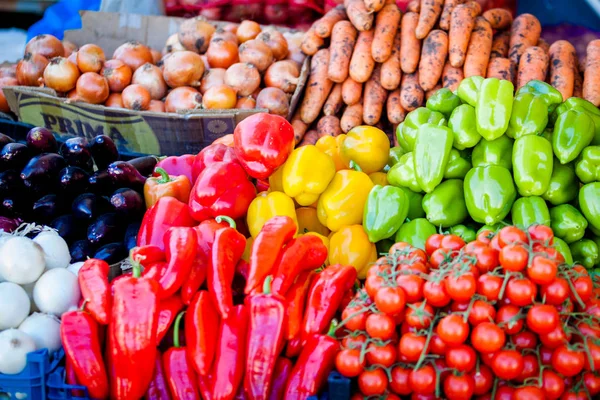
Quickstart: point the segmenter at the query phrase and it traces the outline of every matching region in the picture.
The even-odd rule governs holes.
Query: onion
[[[214,68],[206,71],[201,81],[200,92],[203,94],[210,88],[214,86],[224,84],[224,80],[226,72],[226,70],[222,68]]]
[[[79,101],[83,101],[92,104],[100,104],[105,102],[109,95],[109,86],[106,78],[99,74],[94,72],[87,72],[82,74],[78,80],[76,86],[76,99]]]
[[[150,94],[152,99],[156,100],[161,99],[166,95],[168,89],[162,74],[160,68],[150,63],[146,63],[135,71],[133,75],[132,82],[134,84],[138,84],[147,89]]]
[[[131,83],[132,76],[132,72],[131,68],[122,61],[113,59],[106,61],[102,70],[101,73],[107,80],[111,92],[115,92],[120,93],[126,87]]]
[[[42,34],[34,37],[28,42],[25,49],[25,53],[39,54],[49,59],[55,57],[61,57],[65,55],[64,47],[61,41],[54,36],[47,34]]]
[[[156,65],[161,59],[162,58],[162,54],[158,50],[152,49],[150,49],[152,55],[152,59],[153,59],[152,63]]]
[[[52,354],[61,348],[60,326],[61,324],[56,316],[49,314],[39,313],[35,312],[24,320],[19,327],[19,330],[29,335],[33,340],[37,349],[41,349],[46,348],[50,354]]]
[[[247,96],[249,97],[243,97],[238,99],[235,108],[238,109],[254,109],[256,106],[256,101],[254,98]]]
[[[17,86],[18,82],[16,78],[10,77],[6,77],[4,78],[0,78],[0,112],[4,112],[6,113],[10,111],[10,108],[7,101],[3,91],[2,90],[3,87],[10,86]]]
[[[273,56],[276,60],[281,60],[287,57],[288,53],[288,45],[287,41],[283,35],[278,31],[274,29],[270,29],[262,32],[257,36],[257,39],[262,41],[272,50]]]
[[[116,108],[125,108],[123,104],[122,97],[121,93],[111,93],[107,99],[104,105],[107,107]]]
[[[170,56],[164,59],[163,72],[164,78],[167,84],[173,88],[184,86],[199,86],[204,70],[204,64],[200,55],[190,51],[183,51],[179,52],[173,53]]]
[[[219,39],[232,42],[236,44],[236,46],[239,44],[238,39],[235,33],[230,31],[225,30],[225,29],[221,27],[214,31],[216,32],[212,35],[211,42],[216,40]],[[210,44],[209,47],[210,49]]]
[[[147,110],[149,106],[151,100],[151,96],[148,90],[144,87],[138,84],[132,84],[124,89],[122,93],[122,100],[124,107],[129,109],[136,110]]]
[[[46,269],[63,268],[67,268],[70,263],[71,256],[70,255],[69,248],[65,240],[54,231],[43,231],[36,236],[33,240],[36,243],[43,249],[46,265]]]
[[[165,102],[165,108],[166,112],[176,112],[180,110],[191,110],[201,108],[202,104],[202,95],[195,89],[191,87],[179,87],[172,90],[167,96]]]
[[[44,85],[59,92],[67,92],[75,88],[78,79],[80,75],[80,73],[77,66],[63,57],[56,57],[51,59],[44,71],[43,76]]]
[[[146,46],[136,41],[129,41],[118,47],[115,51],[112,58],[120,60],[131,68],[134,72],[137,68],[146,63],[153,63],[153,58],[150,49]]]
[[[239,96],[248,96],[254,92],[260,85],[261,79],[259,71],[253,64],[247,63],[236,63],[227,69],[224,80],[226,84],[236,90]]]
[[[277,88],[271,87],[269,88],[265,88],[260,91],[256,100],[256,108],[265,108],[269,110],[269,113],[281,116],[286,118],[289,112],[289,101],[287,96],[285,92]]]
[[[164,113],[165,111],[165,105],[163,101],[159,100],[151,100],[147,111],[159,112]]]
[[[224,30],[224,31],[229,32],[236,34],[238,29],[239,25],[235,23],[227,23],[220,28]],[[237,39],[237,34],[236,37]]]
[[[272,51],[266,43],[260,40],[252,39],[239,46],[239,58],[241,62],[251,63],[256,66],[259,72],[263,72],[272,64],[274,60]]]
[[[35,282],[28,284],[20,285],[20,287],[22,287],[26,293],[30,301],[31,307],[31,312],[38,312],[39,310],[36,305],[33,299],[33,291],[36,282]]]
[[[214,86],[207,90],[202,99],[203,108],[208,109],[230,109],[235,108],[237,98],[235,90],[230,87],[226,85],[221,85],[217,86]]]
[[[29,238],[19,236],[15,236],[4,243],[0,248],[0,273],[7,281],[19,284],[26,284],[31,283],[37,280],[45,269],[45,262],[43,250],[39,245]]]
[[[93,72],[98,73],[102,68],[103,64],[106,60],[104,52],[99,46],[92,44],[86,44],[80,48],[77,52],[77,66],[81,72]]]
[[[17,71],[16,75],[19,85],[30,86],[39,86],[39,81],[43,74],[45,68],[49,62],[44,56],[37,54],[27,53],[22,60],[19,61],[17,65]]]
[[[181,25],[179,31],[178,38],[180,42],[186,50],[193,51],[197,53],[203,53],[207,50],[211,36],[215,32],[216,28],[207,21],[205,17],[200,16],[185,20]]]
[[[275,87],[280,89],[287,93],[293,93],[296,89],[300,72],[296,62],[289,60],[282,60],[274,63],[268,68],[264,76],[265,87]]]
[[[84,264],[84,262],[75,262],[77,263],[70,264],[67,268],[67,270],[78,276],[79,271]]]
[[[285,32],[283,34],[288,44],[288,53],[287,58],[296,62],[301,65],[302,65],[306,57],[306,55],[302,52],[301,47],[303,36],[303,32]]]
[[[170,53],[178,51],[184,51],[185,49],[179,40],[178,34],[172,34],[167,40],[165,46],[164,53]]]
[[[239,61],[238,48],[236,43],[221,39],[212,39],[205,55],[211,68],[226,68]]]
[[[69,61],[76,65],[77,65],[77,51],[76,51],[72,53],[66,58],[69,60]]]
[[[25,333],[17,329],[9,329],[4,331],[0,332],[0,373],[12,375],[17,374],[23,371],[27,364],[27,354],[36,350],[35,341]]]
[[[64,313],[77,306],[80,299],[80,291],[77,276],[65,268],[56,268],[45,272],[36,283],[33,292],[34,301],[41,312],[53,314],[59,317]]]
[[[203,62],[204,66],[204,70],[206,70],[210,69],[210,65],[209,65],[207,56],[205,55],[201,55],[201,58]]]
[[[239,43],[243,43],[250,40],[256,38],[262,29],[258,23],[250,20],[245,20],[240,23],[237,29],[236,33]]]
[[[11,328],[17,328],[27,317],[29,315],[31,304],[30,300],[25,290],[20,286],[11,282],[0,283],[0,308],[2,311],[0,314],[0,331]]]
[[[78,48],[74,43],[67,40],[62,40],[62,44],[64,49],[64,55],[65,57],[69,57],[72,53],[76,52]]]

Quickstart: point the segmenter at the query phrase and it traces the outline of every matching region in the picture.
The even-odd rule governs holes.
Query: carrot
[[[513,64],[513,68],[519,66],[521,56],[529,46],[536,46],[539,40],[541,32],[541,25],[538,19],[534,16],[530,14],[521,14],[516,18],[512,24],[508,58],[510,59]]]
[[[392,52],[391,56],[381,65],[381,83],[384,88],[388,90],[395,90],[399,86],[401,78],[402,72],[400,67],[401,63],[400,57],[401,39],[400,31],[398,31],[395,36]]]
[[[349,77],[342,85],[342,98],[343,102],[347,105],[352,105],[357,103],[361,100],[362,94],[363,84],[355,81]]]
[[[490,54],[490,58],[500,57],[505,58],[508,56],[510,36],[510,33],[507,31],[503,31],[501,32],[497,32],[493,37],[491,52]]]
[[[327,116],[332,115],[336,115],[340,111],[343,104],[342,97],[342,83],[336,83],[333,87],[323,107],[323,113]]]
[[[478,75],[479,76],[485,76],[487,69],[487,65],[489,61],[492,44],[492,29],[488,21],[482,17],[476,17],[475,26],[471,35],[464,64],[464,76],[467,77]]]
[[[373,26],[374,21],[374,17],[372,13],[367,10],[366,6],[363,0],[344,0],[344,4],[346,9],[347,16],[354,26],[358,31],[366,31],[370,30]]]
[[[577,70],[576,64],[577,60],[576,50],[570,42],[563,40],[555,41],[549,48],[550,84],[562,93],[563,101],[573,96],[575,77]]]
[[[403,108],[407,111],[411,111],[419,107],[423,104],[424,94],[423,90],[419,84],[419,76],[418,72],[411,74],[404,74],[402,78],[401,85],[401,104]]]
[[[333,82],[327,78],[327,71],[330,53],[329,49],[320,49],[313,57],[311,61],[310,74],[305,90],[305,94],[300,107],[300,117],[305,123],[310,124],[317,118],[333,86]]]
[[[547,53],[549,53],[549,50],[550,46],[548,42],[545,39],[541,38],[538,41],[537,46],[541,48]]]
[[[536,46],[532,46],[527,48],[521,57],[518,70],[517,83],[517,89],[523,86],[532,80],[536,80],[545,81],[548,68],[549,59],[548,54],[544,52],[544,50]]]
[[[402,107],[401,102],[401,89],[399,88],[390,92],[387,99],[386,103],[387,115],[389,122],[394,125],[398,124],[403,121],[406,115],[406,110]]]
[[[476,10],[472,3],[466,3],[455,7],[452,13],[450,22],[449,39],[449,59],[452,66],[457,67],[462,67],[464,63],[465,58],[468,47],[470,37],[475,24],[475,12]]]
[[[365,4],[366,9],[371,12],[377,12],[381,10],[384,6],[385,4],[385,0],[363,0]]]
[[[427,100],[439,90],[443,87],[442,86],[440,83],[438,83],[431,89],[425,92],[425,99]]]
[[[337,136],[343,133],[340,126],[340,120],[335,116],[323,116],[319,121],[316,128],[319,138],[325,136]]]
[[[413,0],[409,2],[406,8],[406,12],[410,12],[419,13],[420,11],[420,0]]]
[[[436,22],[440,16],[444,2],[444,0],[421,0],[419,19],[418,24],[416,28],[415,34],[418,39],[424,39],[429,33],[433,28]]]
[[[453,9],[458,5],[464,3],[464,0],[445,0],[443,10],[440,19],[439,25],[441,29],[448,31],[450,27],[450,21]]]
[[[372,51],[371,51],[374,34],[373,29],[368,31],[364,31],[359,33],[350,63],[349,72],[350,77],[357,82],[363,83],[367,81],[371,75],[374,67],[375,67],[375,63],[372,57]]]
[[[363,105],[360,101],[353,105],[347,106],[340,120],[340,125],[343,132],[346,133],[356,126],[362,125],[363,121]]]
[[[333,28],[336,23],[340,21],[347,20],[347,16],[346,11],[343,5],[339,5],[334,8],[330,9],[326,14],[315,22],[313,26],[314,26],[315,34],[319,37],[323,38],[327,38],[331,36]]]
[[[365,84],[363,103],[363,119],[366,124],[371,125],[377,124],[380,120],[383,109],[387,96],[387,91],[381,86],[380,77],[380,66],[378,65],[368,81]]]
[[[319,139],[318,132],[315,130],[309,130],[305,135],[301,142],[299,143],[297,147],[300,147],[308,145],[314,145],[317,141]]]
[[[375,24],[374,36],[371,50],[373,59],[377,62],[382,63],[386,61],[392,54],[394,41],[400,22],[401,16],[401,12],[395,3],[386,5],[377,14]]]
[[[457,90],[460,83],[464,78],[463,69],[454,67],[447,61],[442,72],[442,87],[447,88],[453,92]]]
[[[400,53],[401,57],[401,68],[404,73],[414,73],[418,66],[421,49],[421,41],[415,37],[415,31],[419,18],[419,14],[412,12],[408,12],[402,17],[401,26],[401,49]]]
[[[587,47],[585,68],[583,84],[583,98],[591,102],[596,106],[600,106],[600,40],[597,39],[590,42]]]
[[[474,1],[468,1],[466,4],[473,8],[473,12],[475,17],[481,15],[482,9],[480,4],[479,1],[472,0]]]
[[[350,61],[355,44],[357,35],[357,31],[349,21],[341,21],[336,23],[331,34],[330,51],[330,59],[328,69],[328,78],[334,82],[343,82],[347,79],[349,71]]]
[[[573,96],[576,97],[583,98],[583,75],[580,70],[578,61],[575,63],[574,72],[575,72],[574,81]]]
[[[444,31],[436,29],[431,31],[424,41],[422,49],[419,67],[419,83],[422,89],[425,91],[432,89],[440,79],[448,52],[448,35]]]
[[[511,61],[507,58],[501,57],[497,57],[490,60],[488,65],[486,77],[489,78],[495,78],[504,80],[508,80],[512,82],[514,78],[512,74]]]
[[[324,40],[317,36],[313,25],[305,34],[302,40],[301,47],[302,52],[308,55],[315,55],[318,49],[324,45]]]
[[[297,144],[301,142],[308,128],[308,124],[305,124],[301,119],[299,110],[297,110],[292,118],[291,123],[294,133],[295,144]]]
[[[513,20],[512,14],[509,10],[502,8],[494,8],[488,10],[483,13],[483,17],[488,21],[493,29],[498,30],[502,30],[508,28],[512,24]]]

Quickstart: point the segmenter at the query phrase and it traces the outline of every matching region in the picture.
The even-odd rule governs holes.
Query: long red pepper
[[[158,319],[158,299],[159,287],[156,281],[141,277],[139,264],[133,264],[133,276],[118,280],[114,285],[112,318],[109,324],[108,339],[109,364],[111,399],[137,399],[142,397],[147,390],[153,374],[153,368],[156,358],[156,335]]]
[[[243,305],[239,305],[234,307],[229,318],[221,320],[221,323],[218,336],[219,340],[217,347],[215,363],[213,369],[214,379],[212,389],[212,398],[215,400],[233,400],[242,381],[244,373],[244,362],[246,354],[246,341],[248,322],[248,313],[247,308]]]
[[[273,381],[271,390],[268,400],[280,400],[284,399],[284,395],[287,382],[291,372],[293,364],[288,358],[283,357],[279,357],[276,363],[273,375]]]
[[[188,361],[186,347],[180,347],[179,336],[180,323],[185,311],[179,314],[176,319],[174,325],[174,346],[165,352],[163,356],[163,362],[165,374],[172,397],[177,400],[189,400],[200,399],[200,395],[197,387],[196,376],[194,370]]]
[[[177,294],[172,296],[159,302],[158,307],[159,311],[157,329],[157,337],[156,342],[158,346],[168,331],[171,325],[181,310],[183,309],[184,305],[179,295]]]
[[[188,308],[185,319],[185,334],[188,357],[193,367],[198,374],[202,375],[206,375],[211,371],[211,367],[213,362],[217,343],[217,328],[219,325],[219,317],[216,309],[211,297],[206,290],[197,292]]]
[[[172,197],[161,197],[155,205],[148,209],[144,215],[137,238],[137,246],[150,245],[154,245],[164,250],[164,236],[166,231],[172,227],[191,227],[197,225],[197,222],[192,218],[190,209],[188,205]]]
[[[77,380],[76,374],[71,362],[67,356],[65,359],[65,380],[68,385],[77,386],[81,386]],[[85,392],[81,390],[72,390],[71,392],[72,396],[81,397],[85,396]]]
[[[286,296],[286,307],[287,323],[285,327],[285,337],[288,342],[287,345],[286,355],[289,357],[295,357],[300,353],[301,347],[301,342],[300,337],[306,301],[307,294],[314,276],[314,272],[310,271],[301,274],[297,279],[296,283],[291,287]]]
[[[160,353],[157,353],[157,356],[154,369],[153,377],[148,389],[143,399],[150,400],[171,400],[168,386],[164,371],[162,357]]]
[[[246,238],[235,229],[236,225],[234,220],[225,216],[218,216],[215,221],[220,222],[224,219],[230,226],[217,231],[215,235],[208,273],[208,289],[222,318],[227,319],[233,306],[233,302],[232,285],[236,267],[244,252],[246,243]]]
[[[110,285],[108,281],[109,271],[110,267],[105,261],[96,259],[89,259],[85,261],[78,274],[78,280],[82,298],[86,303],[86,309],[94,318],[100,324],[105,325],[109,323],[111,308],[111,300]]]
[[[281,296],[271,293],[271,276],[265,279],[263,293],[250,296],[246,298],[249,311],[249,325],[248,329],[245,386],[249,399],[254,400],[266,400],[270,392],[271,381],[277,358],[283,344],[284,336],[284,328],[286,323],[285,304],[285,299]]]
[[[335,335],[337,325],[334,321],[326,335],[314,335],[310,337],[299,356],[292,370],[286,386],[285,395],[285,400],[304,400],[309,397],[318,394],[334,366],[336,356],[339,351],[339,343]]]
[[[134,247],[130,252],[131,259],[140,263],[145,267],[150,264],[157,262],[166,260],[166,256],[164,251],[160,247],[153,245],[146,245],[142,246]]]
[[[197,236],[195,230],[189,227],[172,227],[165,234],[164,243],[168,265],[158,281],[161,288],[160,295],[161,298],[168,298],[176,292],[187,278],[189,274],[196,255],[197,241]]]
[[[93,398],[102,399],[107,398],[109,394],[109,385],[105,365],[102,356],[102,352],[99,340],[98,324],[90,314],[84,311],[70,311],[62,315],[61,330],[61,339],[66,356],[75,373],[78,382],[87,388],[89,393]]]
[[[250,269],[245,290],[245,294],[249,294],[254,290],[259,289],[268,275],[272,274],[276,263],[280,256],[281,251],[284,245],[292,239],[297,230],[295,222],[289,216],[274,216],[266,222],[257,236],[252,246],[249,263],[250,263]]]
[[[212,400],[212,382],[213,378],[211,373],[210,373],[206,375],[198,375],[198,380],[199,390],[203,400]]]
[[[152,279],[158,282],[165,272],[167,267],[167,261],[157,261],[146,265],[143,272],[142,276],[148,279]]]

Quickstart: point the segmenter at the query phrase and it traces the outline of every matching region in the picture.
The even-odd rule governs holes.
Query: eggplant
[[[79,262],[81,261],[85,261],[89,258],[92,258],[96,250],[95,246],[91,244],[86,240],[78,240],[73,242],[70,247],[71,263]]]
[[[107,170],[117,188],[131,188],[140,192],[142,192],[144,184],[146,180],[133,165],[128,162],[120,161],[111,163],[108,167]]]
[[[59,171],[59,188],[66,196],[73,196],[86,191],[89,184],[89,174],[81,168],[73,166],[68,166]]]
[[[0,133],[0,148],[4,147],[6,144],[16,142],[11,137],[2,133]]]
[[[93,223],[88,226],[87,233],[87,238],[90,243],[100,245],[117,241],[121,242],[124,236],[124,227],[122,223],[122,217],[120,217],[115,213],[106,213],[99,216]]]
[[[130,223],[127,228],[125,232],[123,243],[128,252],[133,248],[137,246],[137,237],[141,224],[140,222]]]
[[[76,220],[72,214],[67,214],[58,217],[51,222],[49,226],[57,230],[59,235],[66,241],[70,244],[75,240],[81,238],[83,233],[82,231],[85,226],[81,222]]]
[[[20,196],[17,194],[9,194],[0,199],[0,215],[5,216],[11,218],[19,218],[28,219],[27,217],[29,216],[31,208],[31,202],[28,198]]]
[[[32,215],[36,221],[45,222],[51,221],[57,217],[61,212],[63,208],[63,203],[61,199],[55,194],[49,194],[42,197],[35,202],[32,207]]]
[[[58,149],[58,145],[56,139],[51,131],[45,128],[41,127],[35,127],[30,130],[27,134],[26,139],[26,143],[28,147],[34,154],[49,153],[56,153]]]
[[[119,262],[126,258],[128,253],[122,243],[118,242],[110,243],[103,246],[96,251],[93,257],[95,259],[99,259],[104,261],[111,265]]]
[[[75,137],[69,139],[64,142],[60,149],[60,153],[65,159],[68,165],[79,167],[87,171],[93,171],[93,160],[90,152],[88,148],[88,144],[87,139],[80,137]]]
[[[46,153],[33,157],[21,172],[21,177],[26,187],[36,193],[47,193],[55,189],[57,185],[58,177],[59,172],[65,167],[65,161],[63,157],[58,154],[52,153]]]
[[[114,191],[115,187],[113,179],[109,173],[105,170],[100,170],[102,171],[97,171],[89,176],[88,182],[89,184],[89,191],[97,194],[106,195],[111,193]]]
[[[12,169],[0,173],[0,195],[12,194],[17,193],[25,189],[19,173]]]
[[[106,198],[92,193],[83,193],[74,199],[71,205],[71,210],[75,218],[81,220],[92,220],[111,209],[110,206]]]
[[[101,170],[106,169],[109,164],[119,159],[119,153],[114,142],[109,136],[103,135],[95,136],[88,145],[88,148],[98,169]]]
[[[147,177],[153,173],[156,166],[159,160],[156,156],[149,155],[151,156],[144,156],[135,158],[128,161],[128,162],[135,167],[142,176]]]
[[[110,199],[110,202],[118,214],[131,218],[141,216],[145,210],[145,205],[143,197],[136,191],[128,188],[117,189]]]
[[[14,169],[19,171],[30,161],[31,157],[31,152],[27,146],[23,144],[19,143],[9,143],[4,146],[0,152],[0,165],[3,170]]]

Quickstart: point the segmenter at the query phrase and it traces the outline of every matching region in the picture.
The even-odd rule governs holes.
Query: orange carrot
[[[406,110],[402,107],[401,102],[401,91],[399,88],[390,92],[388,96],[386,104],[388,121],[392,124],[398,124],[403,121],[406,115]]]
[[[342,83],[336,83],[333,87],[323,107],[323,113],[327,116],[332,115],[336,115],[341,109],[343,104],[342,97]]]
[[[351,105],[355,104],[359,102],[362,96],[363,84],[355,81],[349,77],[342,85],[342,98],[343,102],[347,105]]]
[[[375,62],[372,57],[372,51],[371,51],[374,34],[373,29],[368,31],[363,31],[359,33],[353,53],[351,58],[349,70],[349,76],[357,82],[362,83],[366,82],[370,77],[375,66]]]
[[[416,71],[419,61],[421,44],[420,40],[416,38],[415,33],[416,26],[419,18],[419,14],[412,12],[408,12],[402,17],[401,26],[401,68],[404,73],[413,73]]]
[[[538,41],[537,46],[541,48],[547,53],[549,53],[549,50],[550,46],[548,42],[545,39],[541,38]]]
[[[314,23],[315,34],[319,37],[323,38],[327,38],[331,36],[334,26],[337,22],[342,21],[347,19],[346,11],[343,5],[339,5],[334,8],[330,9],[326,14]]]
[[[344,4],[346,9],[347,16],[354,26],[358,31],[367,31],[372,29],[374,21],[374,15],[367,9],[364,0],[344,0]]]
[[[583,83],[583,98],[593,103],[596,107],[600,106],[600,39],[598,39],[590,42],[587,47],[586,58],[586,64]]]
[[[430,90],[425,92],[425,100],[427,100],[439,90],[442,88],[442,85],[439,83],[435,85],[434,88],[430,89]]]
[[[317,125],[317,131],[319,138],[323,136],[337,136],[343,133],[340,126],[340,120],[336,116],[330,115],[332,116],[323,116],[319,121]]]
[[[442,11],[444,0],[421,0],[419,19],[418,24],[416,28],[415,34],[418,39],[424,39],[429,33],[433,28],[436,22],[440,16]]]
[[[386,5],[376,15],[374,35],[372,46],[372,56],[375,61],[381,63],[385,62],[391,55],[393,50],[394,38],[397,32],[401,17],[401,12],[395,3]]]
[[[314,145],[317,141],[319,139],[318,132],[315,130],[309,130],[305,135],[302,140],[298,145],[297,147],[300,147],[308,145]]]
[[[300,117],[300,113],[299,109],[298,109],[292,118],[291,122],[292,128],[293,126],[294,134],[295,144],[297,144],[301,142],[308,128],[308,124],[306,124],[302,121]]]
[[[442,30],[448,31],[450,27],[450,21],[453,9],[459,4],[463,4],[466,0],[445,0],[443,10],[440,19],[439,25]]]
[[[307,124],[311,124],[318,116],[333,86],[333,82],[329,79],[327,75],[330,53],[329,49],[320,49],[313,57],[311,61],[310,74],[305,90],[305,94],[300,107],[300,118]]]
[[[378,65],[369,79],[365,84],[363,103],[363,121],[369,125],[374,125],[379,122],[387,96],[387,91],[381,86],[380,77],[380,66]]]
[[[419,13],[420,11],[420,0],[413,0],[409,2],[406,8],[406,12],[410,12]]]
[[[496,30],[500,30],[508,28],[512,24],[513,20],[512,14],[509,10],[502,8],[494,8],[488,10],[483,13],[483,17],[489,22],[492,28]]]
[[[387,90],[395,90],[399,86],[401,78],[402,72],[400,67],[401,63],[400,57],[401,39],[400,31],[398,31],[395,36],[392,52],[391,56],[381,65],[381,85]]]
[[[529,46],[536,46],[539,40],[541,32],[541,25],[538,19],[534,16],[530,14],[520,14],[514,21],[512,25],[511,32],[509,53],[508,57],[511,61],[513,65],[513,68],[519,66],[521,56]]]
[[[354,127],[362,125],[363,121],[363,104],[359,101],[358,103],[351,105],[347,106],[340,120],[340,125],[343,132],[346,133],[350,131]]]
[[[424,41],[422,49],[419,67],[419,83],[424,92],[434,88],[441,76],[448,52],[448,35],[444,31],[435,29],[431,31]]]
[[[576,50],[570,42],[564,40],[560,40],[553,43],[549,48],[550,82],[551,85],[561,92],[564,101],[565,100],[573,96],[575,77],[577,70],[576,64],[577,60]]]
[[[402,78],[401,85],[401,104],[404,109],[409,112],[419,107],[423,104],[424,97],[424,93],[423,89],[419,86],[419,76],[418,72],[411,74],[404,74]]]
[[[490,54],[490,58],[500,57],[505,58],[508,56],[510,36],[510,33],[507,31],[502,31],[496,33],[493,37],[491,53]]]
[[[462,67],[465,59],[471,34],[475,24],[475,10],[474,3],[470,2],[465,4],[457,5],[452,12],[450,23],[449,38],[449,59],[452,66],[457,67]]]
[[[363,0],[365,4],[366,9],[370,12],[377,12],[381,10],[384,6],[385,2],[385,0]]]
[[[350,61],[356,41],[357,31],[349,21],[341,21],[336,23],[331,34],[330,51],[330,59],[328,69],[328,78],[334,82],[343,82],[347,79],[349,71]]]
[[[527,48],[521,57],[518,70],[517,83],[517,89],[523,86],[532,80],[536,80],[545,81],[546,76],[548,69],[549,58],[547,53],[543,51],[540,47],[532,46]]]
[[[442,74],[442,87],[447,88],[453,92],[457,90],[460,83],[464,78],[463,69],[454,67],[447,61],[444,67]]]
[[[514,80],[512,74],[511,61],[507,58],[501,57],[498,57],[490,59],[488,66],[486,77],[489,78],[495,78],[504,80],[508,80],[512,82]]]
[[[302,41],[301,45],[301,49],[305,54],[310,55],[315,55],[318,49],[324,45],[324,40],[318,36],[317,36],[313,25],[305,34]]]
[[[485,76],[487,69],[487,65],[489,61],[492,44],[492,29],[488,21],[482,17],[476,17],[475,26],[472,32],[464,64],[464,74],[465,78],[476,75],[481,76]]]

